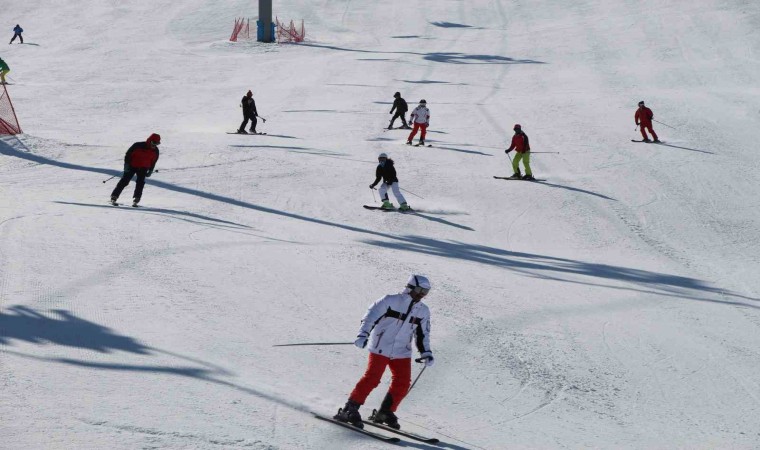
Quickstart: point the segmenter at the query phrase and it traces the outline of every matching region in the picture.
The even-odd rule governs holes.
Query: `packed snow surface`
[[[581,448],[760,448],[760,151],[760,3],[753,0],[597,0],[275,1],[274,13],[285,21],[304,18],[308,41],[300,46],[227,41],[235,17],[256,15],[256,1],[191,1],[7,0],[0,15],[7,39],[18,22],[28,44],[0,47],[0,55],[11,66],[9,91],[25,134],[0,139],[0,447],[68,449],[132,448],[380,449],[386,444],[314,419],[312,413],[335,414],[365,369],[367,353],[349,346],[273,347],[281,343],[352,342],[368,304],[383,295],[400,291],[411,272],[431,278],[432,343],[437,365],[426,370],[397,413],[404,429],[439,438],[448,449]],[[161,157],[138,208],[106,204],[128,146],[154,132],[162,135]],[[362,204],[379,204],[369,188],[379,152],[390,154],[415,215],[367,211]],[[432,114],[427,147],[406,147],[407,130],[385,130],[396,90],[413,106],[424,97]],[[512,173],[505,148],[516,122],[530,135],[536,183],[496,180]],[[252,88],[267,136],[230,136],[240,123],[240,97]],[[640,99],[653,109],[661,145],[638,144],[633,114]],[[387,378],[362,409],[365,418],[385,394]],[[405,440],[407,448],[434,448]],[[134,183],[120,197],[128,204]]]

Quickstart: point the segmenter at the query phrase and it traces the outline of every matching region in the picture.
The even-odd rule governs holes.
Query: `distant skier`
[[[653,129],[652,122],[654,116],[652,110],[645,106],[644,100],[638,103],[638,108],[635,114],[635,122],[637,126],[640,126],[640,130],[644,142],[652,142],[647,135],[645,129],[648,129],[651,134],[656,144],[660,142],[657,135]]]
[[[512,138],[510,147],[504,151],[508,154],[513,150],[517,152],[512,162],[513,174],[510,178],[514,179],[535,180],[530,165],[530,146],[528,136],[523,132],[520,124],[515,124],[513,128],[515,133]],[[519,166],[519,161],[522,161],[526,172],[525,176],[522,176]]]
[[[429,125],[430,113],[426,105],[426,99],[421,99],[419,104],[412,113],[410,117],[413,127],[413,129],[408,138],[407,145],[412,145],[412,142],[419,128],[421,130],[419,145],[424,145],[426,134],[426,130]]]
[[[0,60],[0,84],[7,84],[6,82],[5,75],[10,72],[9,66],[7,64],[1,57]]]
[[[413,341],[426,366],[433,366],[434,360],[430,345],[430,310],[421,300],[429,293],[431,286],[429,280],[421,275],[411,275],[403,292],[387,295],[373,302],[362,320],[361,325],[355,344],[359,349],[367,347],[370,354],[366,371],[351,393],[347,402],[334,418],[339,421],[349,423],[359,428],[364,428],[359,409],[374,388],[378,386],[386,367],[390,366],[392,375],[390,387],[375,416],[371,418],[374,422],[385,424],[396,429],[401,429],[395,412],[410,389],[412,345]]]
[[[251,90],[249,90],[246,95],[242,98],[241,103],[244,119],[237,132],[243,134],[247,134],[245,130],[248,121],[251,121],[250,133],[258,134],[256,130],[258,113],[257,112],[256,105]],[[267,121],[262,118],[265,123]]]
[[[145,178],[151,176],[159,157],[159,151],[158,147],[161,142],[160,135],[154,133],[144,142],[137,142],[132,145],[125,154],[124,165],[124,174],[116,186],[111,195],[111,203],[115,205],[122,191],[129,183],[134,175],[137,175],[136,185],[133,196],[133,206],[137,206],[141,198],[145,182]]]
[[[23,29],[18,24],[14,27],[13,32],[14,30],[14,35],[10,42],[9,41],[9,45],[13,43],[17,37],[20,39],[20,44],[23,44],[23,36],[22,38]]]
[[[401,193],[396,172],[394,166],[394,161],[388,158],[387,153],[381,153],[378,157],[378,165],[376,169],[376,180],[369,186],[372,190],[382,180],[384,181],[379,189],[379,194],[383,202],[381,209],[394,209],[393,204],[389,201],[389,197],[387,191],[389,186],[400,205],[399,210],[404,211],[411,210],[404,197]]]
[[[394,95],[395,99],[391,111],[390,109],[390,114],[393,114],[395,109],[395,114],[392,118],[388,127],[389,130],[393,128],[393,124],[397,118],[401,118],[403,124],[402,129],[410,129],[405,119],[405,115],[408,110],[408,106],[405,100],[401,96],[400,92],[396,92]]]

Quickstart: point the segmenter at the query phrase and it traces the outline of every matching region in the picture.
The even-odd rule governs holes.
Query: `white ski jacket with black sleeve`
[[[369,336],[368,350],[372,353],[395,359],[411,358],[413,341],[422,357],[433,355],[430,345],[430,312],[428,306],[420,301],[415,303],[409,294],[405,291],[398,294],[384,296],[371,305],[362,321],[358,336],[363,337]]]

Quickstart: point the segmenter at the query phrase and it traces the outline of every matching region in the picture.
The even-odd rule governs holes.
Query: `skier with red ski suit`
[[[395,412],[399,405],[410,389],[412,345],[413,341],[421,355],[417,361],[433,367],[434,360],[430,344],[430,312],[428,307],[420,301],[431,289],[430,281],[422,275],[411,275],[405,289],[398,294],[386,295],[372,304],[363,318],[355,344],[359,348],[367,347],[370,353],[366,371],[351,393],[346,404],[334,418],[339,421],[351,424],[359,428],[364,428],[359,409],[369,395],[379,384],[385,370],[389,365],[392,374],[391,385],[379,409],[370,419],[374,422],[384,424],[396,429],[400,429]]]
[[[111,195],[111,203],[115,205],[123,189],[129,184],[133,176],[137,175],[136,185],[133,197],[133,206],[137,206],[141,198],[145,182],[145,178],[151,176],[159,157],[159,151],[158,146],[161,142],[160,135],[154,133],[144,142],[137,142],[132,145],[125,154],[124,165],[124,172],[122,177],[117,184]]]
[[[412,145],[412,142],[418,130],[421,130],[419,145],[425,145],[426,130],[429,125],[430,116],[430,112],[426,105],[426,100],[422,99],[419,104],[412,113],[409,120],[412,122],[413,128],[408,137],[407,145]]]
[[[645,131],[647,128],[651,134],[656,144],[660,142],[657,135],[652,127],[652,122],[654,116],[652,110],[645,106],[644,101],[640,101],[638,104],[638,108],[635,114],[635,122],[637,126],[640,126],[640,130],[644,142],[651,142]]]

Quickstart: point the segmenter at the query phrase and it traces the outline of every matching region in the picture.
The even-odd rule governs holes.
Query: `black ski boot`
[[[533,174],[527,174],[522,177],[523,180],[534,181],[535,181],[535,178],[531,175]]]
[[[513,179],[522,179],[522,175],[520,171],[516,172],[511,176],[508,178]]]
[[[421,139],[419,140],[419,144],[417,145],[422,146],[426,145],[425,144],[425,141]]]
[[[392,397],[389,392],[385,397],[380,407],[380,410],[373,410],[371,420],[376,423],[384,424],[393,429],[400,429],[397,416],[391,411]]]
[[[349,399],[343,408],[339,409],[338,413],[333,417],[336,420],[341,422],[348,423],[358,428],[363,428],[363,424],[361,416],[359,412],[359,408],[361,405]]]

